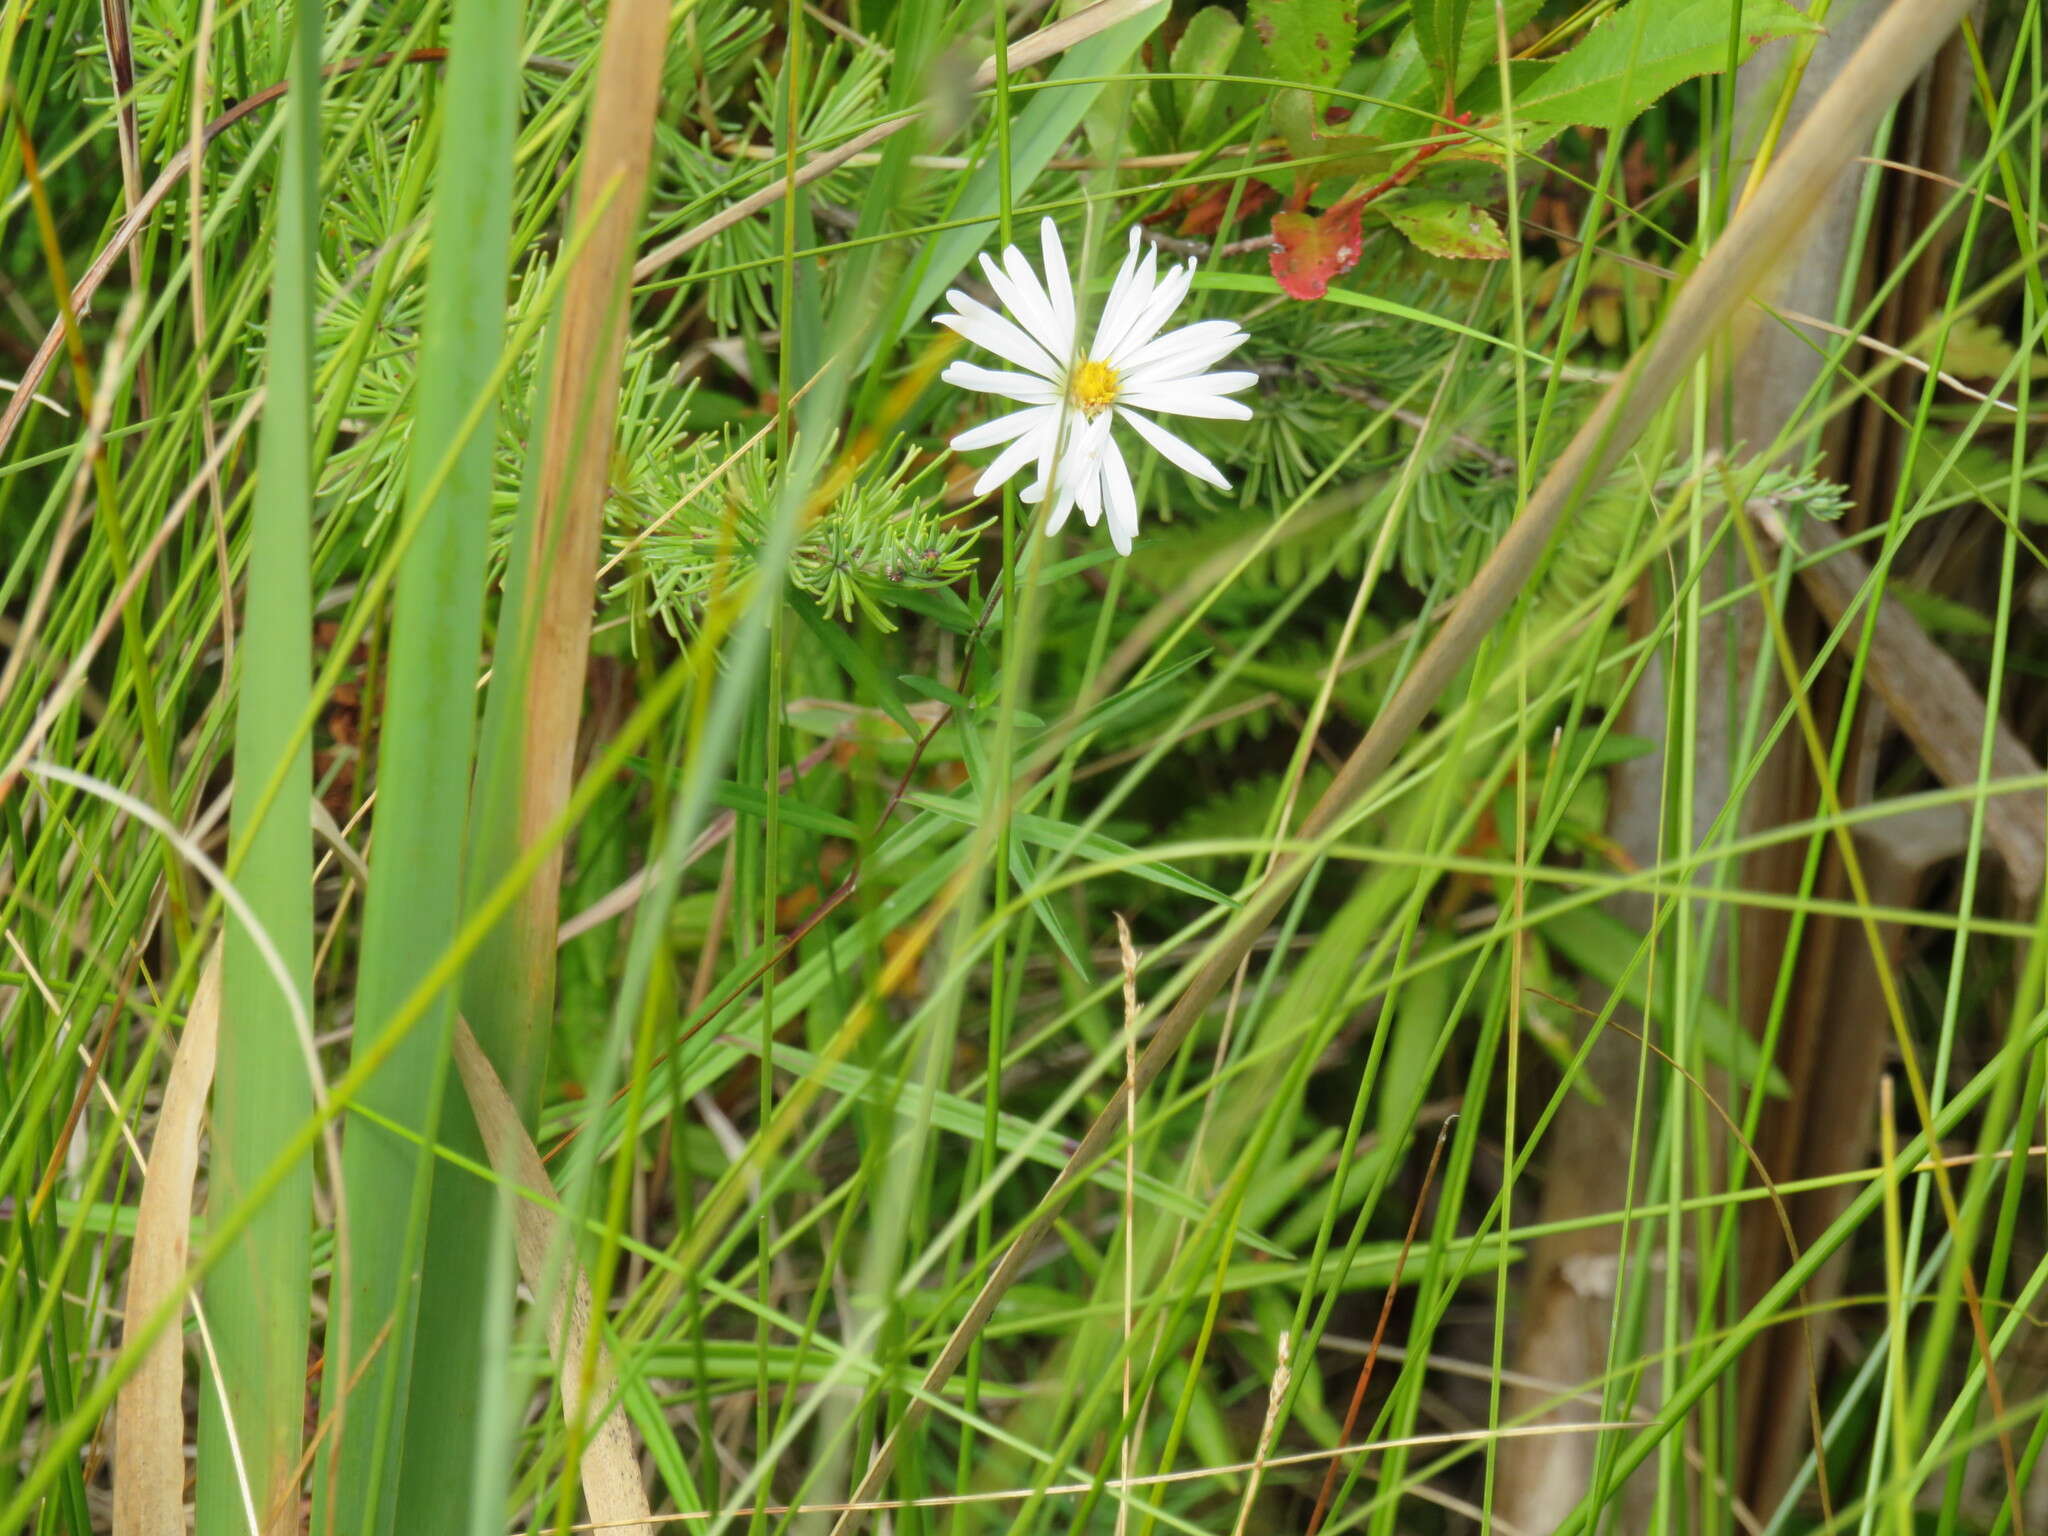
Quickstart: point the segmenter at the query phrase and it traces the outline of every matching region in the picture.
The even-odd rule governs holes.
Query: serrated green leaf
[[[1352,0],[1252,0],[1249,9],[1250,22],[1275,77],[1313,89],[1326,89],[1335,84],[1349,64],[1357,42],[1356,10]]]
[[[1358,33],[1355,0],[1251,0],[1248,17],[1264,58],[1266,71],[1277,79],[1298,84],[1309,90],[1281,92],[1274,106],[1275,120],[1297,155],[1311,155],[1325,99],[1313,93],[1334,86],[1348,67],[1356,48]]]
[[[1462,49],[1462,43],[1473,8],[1470,0],[1411,0],[1412,27],[1421,52],[1440,88],[1454,81]],[[1488,14],[1481,18],[1491,30],[1493,18]]]
[[[1472,204],[1438,200],[1389,207],[1385,217],[1417,248],[1432,255],[1462,259],[1497,260],[1510,255],[1510,246],[1492,214]]]
[[[1361,92],[1383,103],[1359,113],[1349,127],[1368,138],[1389,142],[1421,140],[1438,130],[1444,101],[1444,69],[1428,53],[1415,24],[1400,29]],[[1526,23],[1540,7],[1541,0],[1505,0],[1498,18],[1491,2],[1477,9],[1461,29],[1453,85],[1454,105],[1466,107],[1467,88],[1483,77],[1489,81],[1496,75],[1497,40],[1502,30],[1512,33]]]
[[[1652,6],[1649,0],[1634,0],[1595,28],[1514,102],[1518,121],[1620,127],[1683,81],[1740,64],[1769,39],[1816,30],[1813,23],[1784,0],[1744,0],[1739,26],[1731,29],[1729,0],[1683,0],[1672,6]]]

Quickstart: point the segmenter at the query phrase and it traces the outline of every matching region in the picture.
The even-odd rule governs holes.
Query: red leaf
[[[1334,279],[1355,267],[1361,252],[1361,199],[1352,199],[1338,204],[1321,214],[1283,213],[1275,216],[1271,227],[1275,245],[1270,257],[1271,271],[1284,290],[1295,299],[1312,300],[1322,297]]]

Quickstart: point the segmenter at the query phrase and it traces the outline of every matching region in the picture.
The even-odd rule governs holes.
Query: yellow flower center
[[[1114,403],[1118,395],[1118,375],[1114,368],[1102,361],[1084,360],[1071,374],[1068,389],[1070,402],[1092,419]]]

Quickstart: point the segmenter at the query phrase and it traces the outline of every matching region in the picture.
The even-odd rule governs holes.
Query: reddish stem
[[[1465,135],[1453,133],[1444,125],[1439,125],[1435,135],[1408,160],[1385,179],[1353,200],[1361,209],[1408,182],[1426,162],[1447,149],[1465,140]],[[1467,112],[1457,114],[1449,120],[1462,127],[1470,124],[1473,115]]]

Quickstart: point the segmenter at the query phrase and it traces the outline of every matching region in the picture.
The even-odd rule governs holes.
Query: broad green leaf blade
[[[267,926],[263,939],[282,965],[295,996],[287,1000],[254,934],[231,918],[224,935],[222,1015],[215,1075],[207,1208],[216,1222],[244,1201],[313,1112],[306,1043],[297,1038],[300,1021],[311,1019],[313,940],[310,742],[296,730],[311,698],[315,288],[319,178],[321,6],[297,0],[287,33],[291,82],[277,185],[278,221],[242,634],[231,825],[233,879]],[[312,1168],[303,1160],[286,1173],[207,1284],[205,1301],[213,1321],[219,1390],[202,1389],[196,1511],[201,1530],[237,1530],[248,1525],[244,1489],[270,1531],[296,1531],[310,1312]]]
[[[1814,23],[1784,0],[1743,0],[1739,24],[1731,27],[1731,0],[1682,0],[1676,5],[1652,6],[1649,0],[1634,0],[1594,27],[1582,42],[1517,95],[1513,108],[1518,122],[1619,127],[1685,80],[1740,64],[1769,39],[1815,30]],[[1731,36],[1737,46],[1731,61]]]
[[[398,564],[377,782],[377,802],[357,980],[355,1049],[379,1040],[398,1008],[439,963],[458,930],[470,788],[496,413],[495,368],[505,344],[520,8],[516,0],[457,0],[453,14],[405,500],[412,541]],[[468,1507],[474,1403],[467,1399],[483,1356],[478,1288],[486,1250],[467,1233],[452,1261],[435,1245],[430,1326],[415,1348],[435,1165],[430,1149],[442,1122],[455,998],[444,991],[363,1090],[364,1105],[423,1139],[418,1145],[365,1119],[351,1125],[346,1142],[348,1305],[332,1310],[324,1387],[330,1415],[336,1390],[362,1372],[348,1404],[341,1442],[324,1445],[315,1491],[316,1528],[354,1536],[382,1536],[396,1529],[457,1529],[445,1521]],[[458,1109],[459,1147],[475,1150],[475,1129]],[[439,1302],[446,1286],[460,1298],[452,1314]]]
[[[626,274],[641,223],[651,134],[670,14],[662,0],[620,0],[605,17],[566,240],[563,296],[542,348],[536,440],[526,458],[478,762],[465,900],[471,907],[487,899],[569,802],[586,679],[600,526],[618,416],[627,320]],[[404,1487],[404,1508],[430,1510],[432,1529],[496,1531],[513,1479],[528,1372],[512,1364],[513,1318],[499,1299],[511,1280],[505,1238],[518,1225],[504,1200],[446,1168],[437,1170],[423,1326],[469,1327],[480,1336],[474,1366],[452,1389],[418,1369],[414,1388],[421,1410],[461,1421],[434,1440],[422,1435]],[[544,862],[464,970],[460,993],[470,1028],[522,1125],[537,1123],[556,993],[555,965],[562,865],[559,850]],[[604,1472],[587,1457],[581,1470],[593,1520],[645,1511],[636,1473]],[[517,85],[516,4],[493,45],[494,90]],[[565,1376],[560,1401],[567,1419],[615,1442],[631,1439],[615,1418],[587,1424]],[[475,1122],[459,1103],[444,1118],[452,1139],[474,1146]],[[510,129],[504,143],[490,147],[492,175],[509,174]],[[614,1443],[598,1462],[631,1461],[631,1445]],[[476,1317],[480,1289],[495,1303]]]
[[[1499,260],[1511,253],[1506,238],[1490,212],[1471,204],[1440,199],[1392,206],[1387,211],[1388,221],[1419,249],[1433,255],[1462,259]]]
[[[1468,22],[1474,11],[1472,0],[1411,0],[1411,18],[1417,43],[1440,90],[1448,92],[1454,90]],[[1489,29],[1495,25],[1490,6],[1480,8],[1477,20]]]
[[[1248,18],[1271,75],[1308,89],[1282,92],[1276,102],[1275,117],[1298,154],[1309,154],[1327,97],[1317,94],[1337,84],[1350,63],[1359,38],[1356,0],[1250,0]]]

